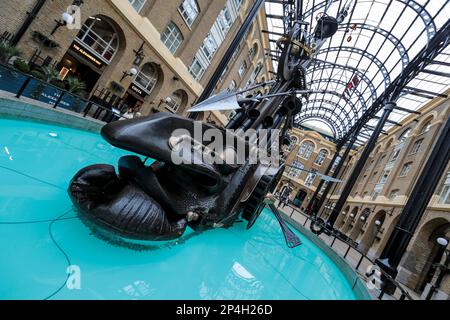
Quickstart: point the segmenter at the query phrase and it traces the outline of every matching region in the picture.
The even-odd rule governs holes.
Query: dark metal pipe
[[[46,2],[46,0],[38,0],[33,8],[31,12],[28,13],[27,17],[24,22],[16,33],[11,41],[12,46],[16,46],[22,38],[36,17]]]

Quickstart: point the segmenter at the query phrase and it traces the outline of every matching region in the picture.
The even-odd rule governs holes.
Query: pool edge
[[[281,212],[284,219],[299,232],[306,237],[311,241],[325,253],[338,267],[342,272],[349,284],[353,285],[352,289],[354,293],[358,300],[373,300],[373,298],[369,292],[367,291],[366,286],[362,280],[355,272],[351,266],[341,257],[324,242],[310,231],[304,227],[298,222],[292,218],[285,214]]]

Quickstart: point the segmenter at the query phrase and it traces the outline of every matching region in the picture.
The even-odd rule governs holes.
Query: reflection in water
[[[209,300],[213,299],[216,300],[230,300],[239,299],[243,300],[250,299],[260,299],[263,288],[261,281],[257,280],[254,275],[250,273],[247,269],[238,262],[234,262],[221,285],[208,287],[207,282],[203,280],[200,285],[200,296],[202,299]]]

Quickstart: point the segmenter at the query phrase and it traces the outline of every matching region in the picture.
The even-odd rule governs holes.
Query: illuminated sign
[[[93,63],[96,67],[101,68],[104,66],[104,63],[97,58],[82,47],[78,44],[74,42],[75,43],[72,43],[71,49],[84,58],[88,60]]]
[[[147,95],[146,91],[145,93],[144,91],[133,84],[131,84],[129,89],[140,96],[140,97],[145,98]]]

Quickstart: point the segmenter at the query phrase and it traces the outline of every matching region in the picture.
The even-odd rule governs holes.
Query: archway
[[[347,217],[345,222],[342,228],[342,232],[345,233],[347,233],[352,227],[353,221],[354,223],[356,216],[357,218],[358,210],[359,210],[358,207],[355,207],[351,212],[350,214],[347,214]]]
[[[371,214],[371,210],[368,208],[367,208],[363,210],[360,216],[356,219],[352,230],[349,237],[353,240],[356,241],[356,240],[361,232],[364,225],[368,219],[369,215]]]
[[[383,209],[374,215],[370,221],[368,221],[368,225],[364,233],[360,243],[358,247],[361,251],[367,254],[369,250],[370,250],[376,239],[383,227],[383,225],[386,219],[386,213]]]
[[[402,268],[409,270],[411,273],[408,280],[408,285],[412,286],[419,293],[423,292],[427,284],[431,282],[436,272],[436,264],[441,261],[444,251],[442,247],[438,245],[436,239],[439,237],[449,238],[450,234],[450,221],[447,219],[442,217],[430,220],[421,227],[402,264]]]
[[[300,208],[301,208],[304,201],[307,195],[307,192],[305,190],[301,189],[297,194],[293,202],[294,205]]]
[[[348,205],[340,214],[337,219],[336,222],[337,229],[339,229],[339,230],[344,226],[345,222],[345,218],[349,215],[350,211],[350,205]]]

